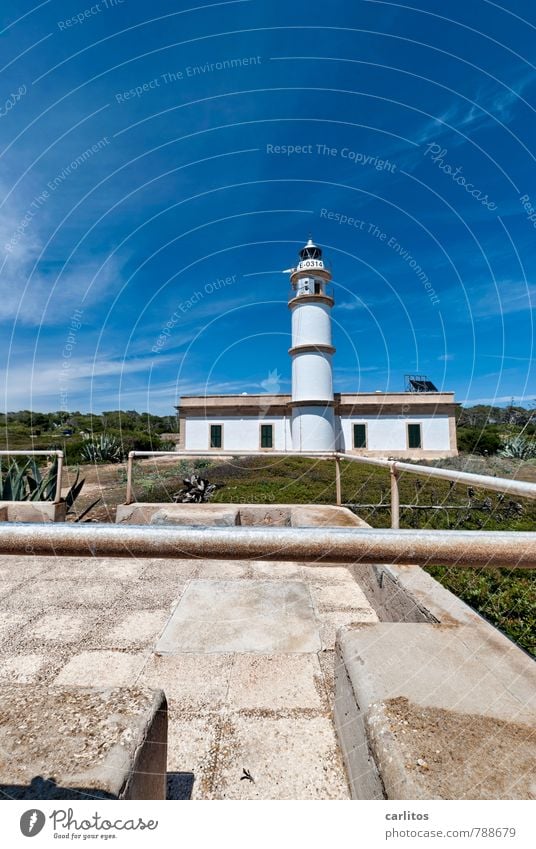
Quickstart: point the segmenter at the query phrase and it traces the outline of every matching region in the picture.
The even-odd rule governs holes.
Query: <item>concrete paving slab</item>
[[[8,595],[18,588],[24,583],[25,579],[21,577],[19,578],[13,578],[8,580],[4,580],[0,581],[0,599]]]
[[[109,559],[96,562],[92,571],[92,579],[98,582],[116,579],[122,581],[129,581],[139,578],[144,568],[143,561],[137,561],[132,559],[114,558]]]
[[[421,623],[381,623],[340,630],[337,643],[335,719],[355,798],[423,799],[534,798],[534,782],[536,710],[536,669],[534,661],[483,624],[479,626]]]
[[[132,654],[116,651],[84,651],[71,658],[54,680],[54,686],[75,686],[84,687],[93,686],[97,680],[100,687],[127,687],[133,684],[146,661],[146,656],[140,653]]]
[[[39,674],[47,664],[47,659],[45,655],[31,653],[31,654],[12,655],[5,657],[0,657],[0,682],[2,685],[9,684],[30,684],[36,682],[39,678]]]
[[[348,568],[341,566],[330,566],[311,564],[303,564],[301,567],[302,577],[313,584],[324,583],[334,584],[335,583],[350,583],[355,585],[355,580],[351,572]]]
[[[300,564],[291,562],[274,562],[251,561],[251,578],[259,580],[265,579],[274,580],[300,580],[303,578]]]
[[[333,725],[328,717],[297,718],[293,719],[245,717],[234,715],[224,725],[211,797],[217,799],[348,799],[348,791],[345,774],[334,733]],[[244,769],[248,770],[255,781],[241,780]]]
[[[2,611],[2,616],[0,620],[0,644],[11,642],[19,633],[22,627],[30,620],[30,613],[18,613],[6,611]]]
[[[164,580],[167,581],[175,579],[179,583],[185,583],[195,575],[199,565],[197,561],[193,560],[175,560],[149,559],[141,561],[143,567],[139,577],[143,580],[160,582]]]
[[[365,622],[373,623],[378,621],[377,613],[369,607],[350,611],[340,611],[342,610],[318,613],[317,616],[320,623],[320,637],[323,650],[334,650],[336,641],[336,636],[339,629],[343,626],[350,626]]]
[[[41,615],[25,629],[24,637],[26,642],[40,641],[50,643],[65,644],[76,643],[91,628],[92,618],[84,613],[77,614],[71,610],[57,610]]]
[[[270,711],[302,709],[323,709],[326,705],[322,674],[316,654],[265,655],[237,654],[232,667],[229,685],[228,702],[232,709],[260,710]]]
[[[304,583],[275,581],[211,581],[195,580],[190,582],[157,645],[156,651],[162,653],[195,652],[243,652],[278,653],[311,652],[319,650],[320,641],[308,590]]]
[[[217,745],[222,717],[218,714],[210,714],[206,716],[186,718],[179,715],[168,725],[168,773],[179,774],[179,794],[175,789],[174,798],[181,798],[204,799],[211,792],[216,759]],[[173,784],[177,786],[176,780]]]
[[[250,569],[248,562],[218,561],[213,561],[207,560],[200,563],[198,567],[196,578],[205,580],[214,578],[219,580],[236,579],[243,579],[249,577]]]
[[[148,610],[141,609],[134,612],[128,613],[120,619],[114,627],[103,635],[103,643],[116,647],[144,646],[156,642],[169,618],[169,611],[160,609]]]
[[[22,608],[37,611],[41,610],[45,611],[60,604],[63,608],[78,607],[86,605],[107,608],[112,606],[122,591],[121,585],[116,582],[95,583],[90,580],[81,581],[57,580],[37,580],[31,583],[31,593],[25,587],[17,589],[6,596],[2,603],[9,609]]]
[[[379,699],[403,696],[424,705],[501,717],[505,710],[514,721],[536,723],[536,666],[530,658],[517,650],[505,655],[502,646],[495,648],[491,642],[475,643],[472,626],[441,625],[406,623],[380,623],[375,625],[359,625],[356,629],[341,631],[341,642],[352,671],[359,670],[360,691],[365,702],[370,703]],[[511,689],[515,680],[522,689],[517,695]]]
[[[163,578],[159,580],[135,580],[121,585],[116,601],[116,607],[133,610],[144,609],[158,609],[165,608],[172,610],[178,603],[188,583],[177,579],[169,579]]]
[[[167,712],[163,693],[120,689],[112,690],[75,688],[63,690],[58,688],[18,686],[0,687],[0,794],[2,798],[27,799],[74,799],[113,798],[140,799],[165,798]]]
[[[331,584],[325,583],[315,583],[311,582],[310,585],[311,594],[315,605],[319,612],[340,611],[353,611],[359,609],[370,609],[370,605],[364,593],[356,583],[350,583],[344,582]]]
[[[138,679],[137,683],[145,687],[162,687],[165,691],[169,702],[180,715],[204,712],[214,712],[223,707],[226,702],[233,656],[229,654],[179,654],[172,656],[151,656]]]

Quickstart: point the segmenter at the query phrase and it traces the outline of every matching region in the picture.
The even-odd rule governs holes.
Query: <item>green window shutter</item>
[[[210,430],[210,448],[222,448],[222,425],[211,425]]]
[[[261,448],[273,448],[273,425],[261,425]]]
[[[421,424],[408,424],[408,448],[422,448],[421,430]]]
[[[366,424],[354,424],[353,428],[354,442],[354,448],[367,448],[366,439]]]

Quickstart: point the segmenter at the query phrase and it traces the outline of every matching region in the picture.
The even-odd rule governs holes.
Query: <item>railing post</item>
[[[390,464],[391,498],[391,529],[399,529],[400,515],[400,506],[399,483],[399,474],[396,468],[396,465],[394,462]]]
[[[132,503],[132,478],[133,460],[135,452],[131,451],[128,455],[127,466],[127,477],[126,500],[126,504]]]
[[[57,459],[57,475],[56,490],[55,494],[54,503],[58,504],[61,500],[62,470],[63,472],[63,460],[64,458],[63,451],[58,450],[56,453]]]
[[[335,480],[336,486],[336,503],[339,507],[342,503],[341,473],[340,468],[340,459],[337,455],[335,458],[335,468],[336,476]]]

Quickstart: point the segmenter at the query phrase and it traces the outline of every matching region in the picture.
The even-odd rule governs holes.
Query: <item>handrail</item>
[[[334,459],[336,467],[336,504],[342,504],[341,487],[340,460],[344,460],[383,467],[390,470],[391,488],[391,528],[399,529],[400,514],[399,475],[404,472],[443,479],[526,498],[536,499],[536,485],[528,482],[426,466],[390,459],[367,457],[338,451],[328,452],[301,452],[297,451],[251,450],[232,451],[216,449],[209,450],[175,451],[131,451],[128,456],[126,504],[132,503],[132,470],[133,461],[136,457],[169,456],[181,458],[210,457],[214,458],[251,456],[266,457],[274,456],[281,457],[291,456],[318,459]]]
[[[63,451],[58,449],[42,450],[31,449],[25,450],[9,450],[0,450],[0,456],[47,456],[55,455],[58,459],[57,479],[55,495],[53,504],[57,504],[61,502],[61,483],[63,467],[64,453]]]
[[[536,532],[494,532],[372,529],[357,527],[316,527],[300,528],[278,527],[190,527],[104,524],[0,523],[0,555],[19,555],[24,552],[44,556],[107,557],[136,557],[188,559],[295,561],[335,564],[359,564],[398,563],[424,566],[430,564],[454,566],[536,568]]]

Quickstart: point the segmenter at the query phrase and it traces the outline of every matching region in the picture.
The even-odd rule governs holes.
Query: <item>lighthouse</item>
[[[296,268],[290,269],[291,295],[288,303],[292,320],[292,345],[289,352],[292,362],[291,428],[293,451],[333,451],[336,446],[332,366],[332,359],[335,349],[332,344],[331,327],[331,311],[334,305],[331,287],[331,272],[325,267],[322,257],[322,251],[310,238],[299,254],[300,260]]]

